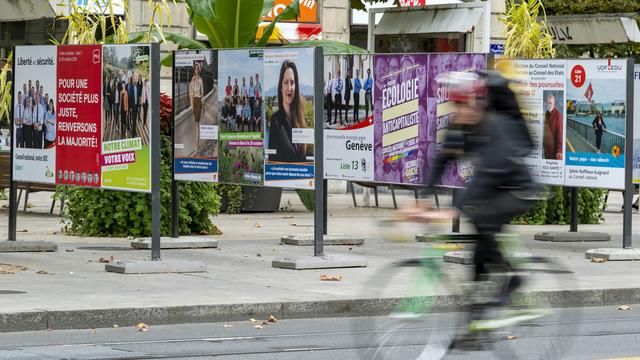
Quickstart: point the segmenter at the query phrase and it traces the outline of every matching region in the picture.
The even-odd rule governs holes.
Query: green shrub
[[[558,186],[550,187],[550,199],[538,201],[526,214],[515,218],[512,222],[514,224],[570,224],[570,214],[571,192],[570,188],[565,188]],[[578,192],[578,214],[579,224],[597,224],[604,220],[603,213],[604,201],[606,190],[600,189],[580,188]]]
[[[82,236],[151,236],[151,194],[68,187],[59,186],[56,192],[57,197],[65,196],[65,210],[63,217],[65,231]],[[207,183],[187,182],[180,182],[180,193],[179,234],[186,235],[195,233],[202,234],[209,234],[217,231],[209,216],[219,214],[220,199],[216,192],[216,185]],[[171,213],[171,184],[172,162],[171,139],[163,135],[161,158],[161,232],[163,236],[170,235]]]

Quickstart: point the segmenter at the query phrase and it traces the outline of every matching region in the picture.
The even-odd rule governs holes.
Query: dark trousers
[[[599,151],[601,147],[602,132],[603,133],[602,131],[601,131],[595,131],[596,141],[596,147]]]
[[[136,137],[137,135],[137,127],[138,109],[138,105],[136,104],[130,107],[129,115],[130,117],[129,122],[130,130],[131,128],[132,137]]]
[[[348,115],[350,99],[350,96],[345,96],[345,101],[343,106],[345,114],[345,122],[348,122]]]
[[[24,147],[23,132],[23,128],[18,128],[17,127],[16,132],[15,146],[19,148],[23,148]]]
[[[366,93],[365,94],[365,117],[368,118],[369,116],[369,112],[371,108],[372,100],[372,96],[370,92]]]
[[[360,95],[358,91],[358,93],[354,92],[354,107],[353,111],[354,117],[354,122],[357,123],[359,119],[359,113]]]
[[[143,122],[146,127],[147,122],[148,106],[148,102],[144,102],[143,105]]]
[[[127,112],[125,108],[124,107],[121,109],[120,116],[120,120],[121,126],[120,128],[121,138],[126,138],[127,128]]]
[[[34,127],[34,138],[33,145],[34,143],[34,148],[38,149],[42,149],[43,147],[43,136],[44,132],[41,130],[36,130]]]
[[[23,147],[26,148],[34,148],[34,142],[33,144],[34,138],[34,129],[32,125],[23,125]]]
[[[249,102],[251,113],[251,117],[258,116],[255,113],[255,97],[251,97],[249,98]]]
[[[119,122],[120,116],[119,117],[120,113],[118,105],[120,104],[114,104],[113,113],[113,122],[116,128],[120,126]]]
[[[331,115],[332,107],[332,100],[331,95],[330,93],[325,95],[325,105],[327,112],[328,125],[329,124],[331,124],[332,120],[332,113]]]
[[[335,99],[334,106],[334,122],[338,122],[338,113],[340,116],[340,123],[342,123],[342,113],[341,109],[342,105],[342,98],[341,94],[337,93],[339,94],[335,94],[334,99]]]

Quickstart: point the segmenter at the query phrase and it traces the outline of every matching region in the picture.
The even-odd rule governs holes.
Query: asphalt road
[[[235,359],[251,360],[266,359],[302,359],[306,360],[323,359],[338,360],[347,359],[362,360],[355,347],[364,340],[373,339],[376,333],[371,326],[377,318],[329,318],[323,319],[281,320],[258,329],[253,322],[190,324],[163,326],[149,325],[148,331],[141,331],[134,327],[120,328],[10,333],[0,334],[0,359]],[[623,311],[610,307],[559,310],[560,322],[554,323],[567,334],[561,335],[560,341],[568,350],[565,359],[631,359],[640,354],[640,307],[632,305],[631,310]],[[527,359],[536,358],[544,349],[545,336],[534,331],[521,334],[517,339],[507,340],[520,358]],[[399,346],[386,359],[414,359],[421,348],[418,336],[407,333],[408,346]],[[496,357],[486,351],[457,352],[453,359],[490,359]],[[440,320],[449,320],[453,314],[442,314]]]

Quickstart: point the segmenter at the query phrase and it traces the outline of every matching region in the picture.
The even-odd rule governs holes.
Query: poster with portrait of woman
[[[265,186],[310,189],[314,189],[314,108],[315,104],[314,91],[314,48],[301,48],[299,49],[283,49],[265,50],[264,54],[265,92]]]
[[[218,182],[218,130],[219,112],[218,95],[218,65],[217,61],[218,53],[212,50],[202,51],[179,51],[175,52],[174,75],[174,119],[175,155],[174,168],[176,180]]]

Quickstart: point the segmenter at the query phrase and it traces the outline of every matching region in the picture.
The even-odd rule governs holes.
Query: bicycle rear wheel
[[[367,317],[353,318],[352,325],[353,344],[359,360],[387,360],[392,359],[413,360],[417,359],[436,360],[444,358],[453,339],[461,330],[465,317],[461,312],[465,303],[457,282],[450,278],[450,264],[443,263],[441,255],[402,261],[388,266],[378,271],[365,286],[364,292],[369,295],[373,289],[377,294],[377,310]],[[467,276],[466,272],[457,271],[461,278]]]

